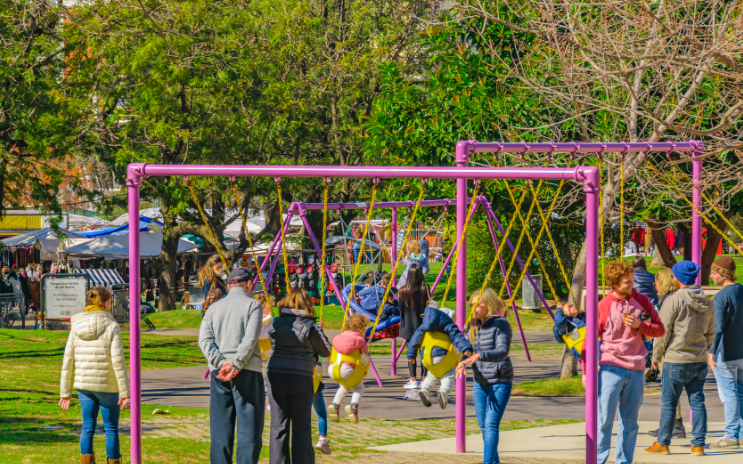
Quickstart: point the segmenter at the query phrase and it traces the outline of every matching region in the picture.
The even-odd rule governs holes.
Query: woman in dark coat
[[[280,314],[269,324],[269,336],[273,350],[267,366],[267,374],[270,385],[271,427],[270,431],[269,458],[270,464],[314,464],[315,457],[312,441],[311,411],[315,395],[313,383],[313,373],[319,357],[329,357],[331,353],[331,345],[316,320],[314,305],[308,292],[303,289],[292,289],[278,304]]]
[[[483,464],[500,464],[498,453],[499,426],[510,398],[514,375],[513,367],[509,356],[512,339],[512,329],[506,318],[508,313],[505,304],[491,288],[486,288],[480,297],[476,292],[472,297],[470,303],[473,313],[468,330],[469,339],[474,349],[474,354],[460,363],[456,368],[457,378],[466,375],[466,368],[471,364],[474,376],[473,397],[478,423],[483,436],[484,446]]]
[[[415,263],[408,268],[408,278],[404,286],[399,290],[398,297],[401,320],[399,336],[409,342],[415,332],[422,323],[424,310],[430,298],[430,289],[425,282],[423,271],[419,264]],[[420,384],[416,376],[417,363],[416,358],[408,359],[410,374],[410,381],[403,387],[407,389],[419,388]],[[423,366],[421,363],[421,376],[426,375]]]

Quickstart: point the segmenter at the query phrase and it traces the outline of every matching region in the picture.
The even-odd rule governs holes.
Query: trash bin
[[[526,309],[533,310],[539,313],[543,307],[541,300],[539,296],[542,292],[542,275],[531,275],[532,278],[538,289],[535,289],[528,277],[524,276],[522,283],[522,309]]]

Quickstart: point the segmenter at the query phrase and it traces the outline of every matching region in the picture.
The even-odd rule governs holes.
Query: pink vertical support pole
[[[457,186],[456,212],[457,226],[457,239],[462,238],[457,264],[456,287],[456,319],[458,327],[463,331],[466,321],[467,308],[466,293],[467,289],[466,256],[466,237],[463,237],[468,210],[467,205],[468,194],[467,189],[467,179],[457,179]],[[466,377],[456,378],[456,453],[466,453]],[[461,141],[456,144],[456,161],[457,167],[467,167],[469,142]]]
[[[692,203],[696,209],[693,211],[692,228],[691,227],[692,238],[691,242],[692,246],[691,258],[694,263],[701,266],[702,247],[701,243],[702,227],[702,217],[696,212],[702,210],[701,186],[700,186],[702,175],[702,160],[694,159],[702,153],[695,151],[691,155],[693,160],[692,164],[693,174],[693,184]],[[697,277],[696,285],[702,285],[700,272]],[[698,147],[702,146],[701,142],[697,142]],[[708,281],[704,284],[708,285]]]
[[[130,373],[130,402],[131,440],[131,464],[141,464],[141,398],[140,335],[140,241],[139,222],[140,188],[142,181],[140,165],[129,165],[127,176],[129,223],[129,296],[130,357],[129,361]]]
[[[397,279],[395,270],[397,255],[397,230],[398,226],[397,219],[397,208],[391,208],[391,222],[392,220],[391,229],[391,262],[392,264],[391,281],[390,285],[395,286],[397,282]],[[396,371],[397,357],[395,356],[396,350],[396,337],[393,337],[391,341],[391,376],[396,376]]]
[[[586,317],[587,331],[585,340],[586,352],[586,421],[586,464],[597,464],[597,408],[598,386],[598,335],[597,331],[598,311],[598,273],[599,225],[598,196],[600,192],[600,180],[597,168],[580,168],[577,178],[583,177],[584,183],[584,191],[586,195],[586,294]]]

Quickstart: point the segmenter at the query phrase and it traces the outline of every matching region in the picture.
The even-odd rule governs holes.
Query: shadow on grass
[[[70,444],[79,442],[79,434],[75,435],[71,433],[66,434],[50,431],[20,431],[14,432],[0,431],[0,447],[5,445],[12,446],[36,445],[40,443],[51,443]]]

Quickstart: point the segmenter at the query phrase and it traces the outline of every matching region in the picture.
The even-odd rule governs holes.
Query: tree
[[[75,43],[67,40],[62,21],[65,13],[64,8],[46,0],[1,0],[0,5],[0,39],[2,43],[0,50],[0,215],[9,208],[36,206],[58,214],[61,210],[58,197],[59,187],[64,180],[69,180],[71,189],[82,190],[79,179],[65,177],[65,166],[68,155],[74,153],[80,141],[79,115],[89,107],[89,101],[77,95],[65,71],[65,59],[75,48]]]
[[[89,119],[97,129],[88,141],[91,152],[117,167],[119,174],[132,161],[165,164],[320,164],[351,165],[363,162],[358,141],[363,120],[378,92],[378,64],[389,60],[412,61],[407,45],[429,3],[410,3],[363,1],[270,1],[230,2],[210,0],[176,1],[122,1],[98,1],[75,9],[70,15],[71,27],[83,51],[69,65],[80,84],[88,87],[100,105]],[[233,205],[239,202],[242,210],[257,202],[266,214],[267,226],[259,235],[277,233],[283,220],[278,214],[276,184],[270,179],[238,180],[241,192],[237,200],[227,179],[190,179],[197,194],[195,201],[183,179],[145,179],[141,197],[159,200],[164,219],[159,286],[162,309],[174,308],[175,253],[179,237],[189,232],[203,237],[228,259],[243,253],[248,241],[242,232],[238,249],[229,252],[224,246],[223,231],[229,221],[240,220]],[[321,201],[322,179],[284,179],[282,201]],[[347,201],[369,182],[345,179],[333,186],[330,199]],[[208,213],[206,227],[196,208],[197,201]],[[312,213],[310,221],[318,224],[319,213]]]
[[[543,0],[521,2],[472,0],[457,3],[460,17],[476,17],[527,37],[534,46],[522,41],[517,49],[518,65],[504,64],[507,78],[517,84],[505,83],[515,95],[539,95],[545,107],[553,113],[550,123],[519,128],[545,139],[568,140],[577,126],[581,142],[619,140],[656,142],[701,139],[706,147],[705,163],[714,175],[704,183],[704,189],[731,184],[739,185],[740,157],[734,150],[743,147],[742,123],[743,103],[738,86],[743,70],[739,57],[741,53],[743,22],[737,3],[720,0],[705,3],[702,7],[691,1],[647,3],[612,0],[599,5],[569,0],[556,2]],[[657,175],[637,176],[638,171],[646,171],[648,159],[642,154],[629,154],[622,159],[626,179],[633,179],[637,186],[633,193],[662,190],[664,197],[679,201],[681,193],[691,193],[691,181],[681,178],[670,184]],[[607,160],[608,178],[603,187],[602,224],[614,207],[620,180],[616,174],[620,158]],[[586,250],[584,245],[573,273],[574,294],[580,294],[584,285]],[[738,187],[718,193],[712,202],[722,207],[739,191]],[[501,43],[491,41],[490,50],[496,56],[501,50]],[[689,155],[677,155],[669,162],[681,161],[688,165]],[[690,218],[693,212],[688,206],[682,216]],[[483,36],[481,31],[472,28],[471,33]],[[713,209],[708,205],[703,212],[708,215]],[[728,155],[738,158],[731,164]],[[650,159],[657,164],[661,156]]]

